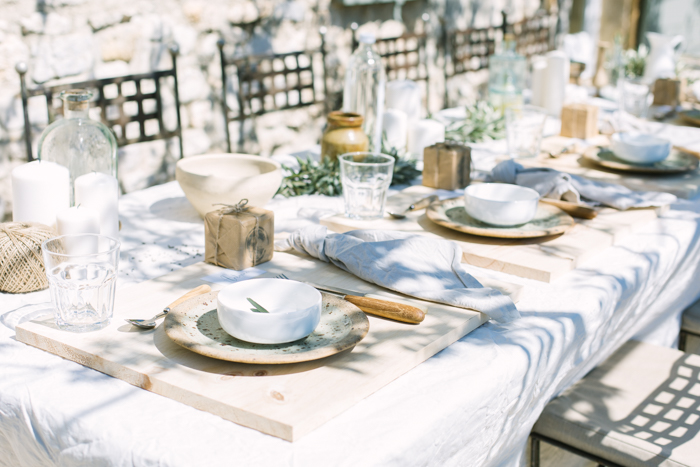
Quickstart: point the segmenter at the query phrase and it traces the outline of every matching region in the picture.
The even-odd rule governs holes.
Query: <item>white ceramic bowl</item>
[[[615,156],[628,162],[639,164],[652,164],[664,160],[669,156],[671,148],[671,143],[669,140],[648,134],[636,133],[616,133],[612,135],[612,141],[611,148]]]
[[[539,199],[539,193],[533,189],[512,184],[494,183],[484,183],[467,186],[464,191],[465,210],[471,217],[488,224],[499,226],[512,226],[524,224],[533,219],[536,213]]]
[[[262,207],[270,201],[277,191],[281,183],[283,176],[279,162],[259,156],[239,154],[208,154],[184,158],[178,161],[176,167],[176,178],[188,199],[197,210],[202,217],[208,212],[221,208],[213,205],[219,203],[235,205],[244,198],[248,199],[248,206]]]
[[[252,279],[229,285],[219,292],[217,300],[217,315],[222,328],[230,335],[244,341],[262,344],[279,344],[299,340],[311,334],[320,321],[322,301],[321,294],[314,288],[298,281],[279,279]],[[262,313],[250,311],[253,307],[247,298],[252,299],[270,312]]]

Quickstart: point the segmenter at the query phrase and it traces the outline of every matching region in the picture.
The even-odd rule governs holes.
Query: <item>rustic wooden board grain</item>
[[[198,263],[153,280],[118,290],[114,315],[110,325],[100,331],[78,334],[58,330],[51,320],[25,322],[16,327],[16,336],[18,340],[79,363],[153,392],[217,415],[234,422],[289,441],[294,441],[315,429],[486,322],[486,316],[474,311],[420,301],[428,307],[427,317],[420,325],[406,324],[370,316],[370,333],[354,348],[321,360],[285,365],[253,365],[217,360],[188,351],[171,341],[165,334],[161,323],[155,330],[139,331],[124,322],[124,318],[148,318],[188,290],[201,284],[202,277],[224,270],[205,263]],[[275,253],[273,260],[258,267],[267,271],[263,278],[283,273],[293,279],[306,280],[391,297],[396,295],[365,282],[329,264],[294,254]],[[500,283],[504,291],[516,295],[521,286]],[[211,284],[214,290],[222,289],[222,284]]]
[[[396,220],[386,216],[380,220],[365,221],[348,219],[342,214],[322,218],[320,223],[337,232],[345,232],[357,229],[373,229],[396,230],[436,236],[457,242],[463,250],[463,262],[480,267],[545,282],[551,282],[618,242],[627,234],[657,218],[657,209],[630,210],[621,212],[610,208],[599,209],[598,216],[591,220],[575,219],[576,224],[563,235],[528,239],[503,239],[483,237],[459,232],[438,225],[427,218],[424,211],[408,214],[404,220]],[[387,199],[387,210],[400,209],[433,192],[432,188],[415,185]]]

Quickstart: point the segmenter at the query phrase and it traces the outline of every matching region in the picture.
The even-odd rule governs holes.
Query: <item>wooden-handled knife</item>
[[[375,296],[355,291],[303,281],[305,283],[312,286],[321,291],[338,296],[355,305],[366,313],[403,322],[415,324],[423,322],[428,307],[410,305],[405,303],[387,300],[383,297]]]

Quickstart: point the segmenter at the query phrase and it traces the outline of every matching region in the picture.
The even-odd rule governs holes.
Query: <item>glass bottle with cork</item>
[[[75,203],[74,186],[76,178],[93,172],[106,174],[113,177],[117,177],[117,144],[115,136],[109,128],[102,123],[89,118],[89,106],[92,95],[90,91],[82,89],[75,89],[62,92],[60,96],[64,104],[64,118],[55,121],[45,129],[40,138],[38,145],[38,156],[39,160],[55,162],[68,168],[70,173],[70,187],[71,205]]]
[[[362,127],[369,139],[371,150],[378,151],[381,145],[382,125],[382,119],[385,95],[386,76],[381,56],[377,53],[373,46],[376,41],[375,35],[368,32],[360,32],[359,37],[359,44],[357,49],[350,58],[346,71],[343,98],[343,111],[349,113],[357,113],[363,117]]]

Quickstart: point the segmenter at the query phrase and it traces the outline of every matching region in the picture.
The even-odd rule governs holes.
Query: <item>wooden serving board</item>
[[[700,170],[697,169],[686,173],[669,175],[645,174],[617,171],[613,169],[607,169],[578,153],[566,153],[553,158],[543,152],[538,158],[518,160],[518,162],[527,167],[545,167],[585,177],[592,180],[611,183],[616,183],[638,191],[657,191],[670,193],[682,198],[689,199],[695,197],[700,191]],[[542,142],[543,147],[556,153],[556,148],[564,147],[573,140],[562,137],[551,137]],[[604,145],[607,139],[602,138],[595,143]]]
[[[475,311],[425,302],[420,302],[428,307],[427,317],[420,325],[411,325],[369,316],[370,328],[366,337],[354,348],[320,360],[285,365],[253,365],[218,360],[191,352],[171,341],[166,335],[162,322],[154,331],[137,330],[124,322],[124,318],[149,318],[187,291],[201,284],[203,276],[227,271],[205,263],[198,263],[155,279],[122,289],[117,292],[114,316],[110,325],[99,331],[79,334],[58,330],[52,320],[24,322],[15,328],[18,340],[110,375],[142,388],[217,415],[241,425],[290,441],[296,440],[315,429],[486,322],[488,317]],[[389,297],[396,295],[365,282],[327,263],[287,253],[275,253],[272,260],[257,267],[267,271],[261,278],[283,273],[291,278],[375,293]],[[517,293],[521,286],[504,283],[506,292]],[[214,290],[222,289],[222,284],[211,284]]]
[[[382,219],[370,221],[353,220],[339,214],[321,219],[320,223],[337,232],[345,232],[358,229],[396,230],[436,236],[457,242],[463,250],[463,262],[480,267],[545,282],[551,282],[613,245],[636,228],[657,218],[657,209],[645,209],[619,211],[609,208],[599,209],[599,215],[589,220],[575,219],[576,224],[563,235],[529,239],[499,239],[466,234],[436,224],[426,217],[425,211],[409,214],[404,220],[396,220],[386,216]],[[434,192],[431,187],[413,186],[387,199],[387,211],[404,208],[417,200]]]

